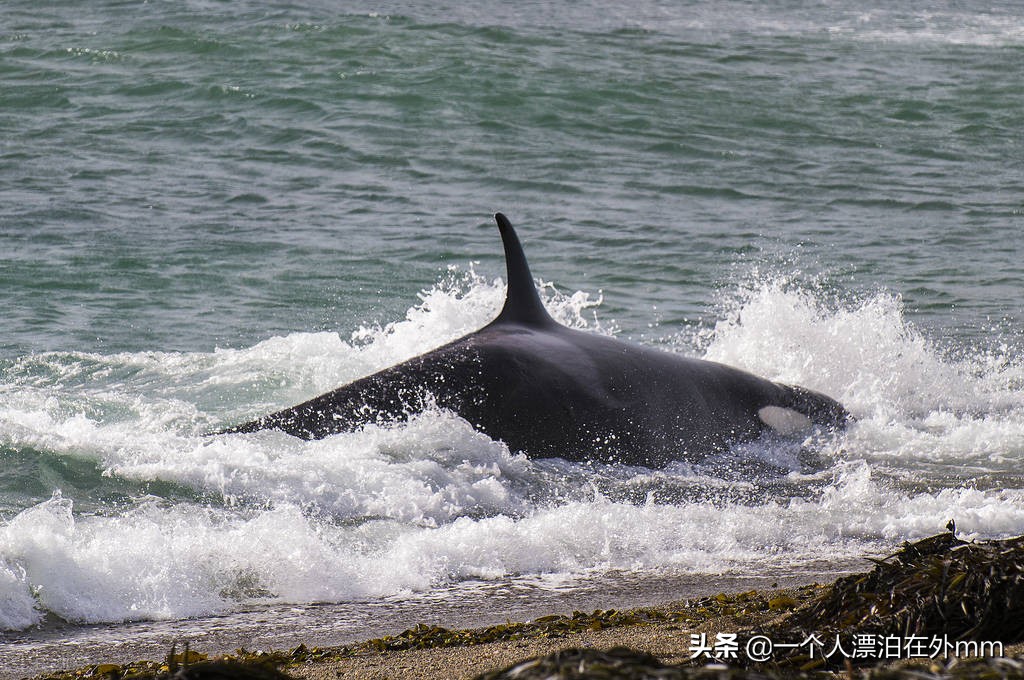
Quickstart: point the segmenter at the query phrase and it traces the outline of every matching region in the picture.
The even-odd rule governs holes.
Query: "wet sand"
[[[437,626],[422,626],[418,635],[387,636],[348,645],[321,648],[306,644],[296,650],[274,652],[261,656],[279,665],[291,677],[306,680],[330,680],[353,678],[372,680],[467,680],[530,659],[562,650],[584,648],[606,651],[621,646],[653,655],[666,665],[690,661],[693,655],[692,635],[705,634],[710,641],[718,633],[734,633],[768,627],[822,592],[822,586],[806,586],[797,588],[769,589],[759,592],[737,592],[637,609],[596,617],[592,614],[548,616],[527,624],[510,624],[467,630],[444,629]],[[69,672],[45,673],[34,677],[64,680],[97,677],[96,661]],[[384,649],[389,646],[407,645],[448,636],[459,639],[455,643],[431,648]],[[1019,660],[1024,656],[1024,643],[1005,648],[1005,656]],[[114,677],[140,670],[126,665]],[[496,634],[515,639],[479,641]],[[250,655],[238,658],[248,661],[262,657]],[[153,664],[147,670],[159,670],[159,664]],[[704,657],[705,664],[715,660]],[[616,616],[623,622],[616,626]]]
[[[585,648],[604,650],[625,646],[635,650],[650,653],[666,663],[681,663],[691,658],[691,634],[704,632],[712,638],[719,632],[734,633],[750,623],[748,619],[741,624],[733,616],[715,616],[697,625],[672,622],[652,622],[595,630],[585,630],[556,637],[501,641],[441,648],[359,653],[349,658],[303,664],[287,669],[290,675],[308,680],[332,680],[336,678],[361,678],[377,680],[406,678],[410,680],[472,679],[485,672],[502,669],[521,661],[566,649]],[[655,609],[668,613],[680,611],[686,603],[668,603]],[[785,591],[799,603],[805,600],[794,591]],[[778,615],[773,612],[764,616],[765,621]]]
[[[213,657],[240,649],[285,651],[303,645],[308,648],[331,648],[398,633],[419,623],[455,629],[479,628],[514,621],[527,621],[550,615],[602,609],[624,610],[639,607],[670,607],[675,603],[723,592],[739,592],[833,581],[837,574],[849,573],[856,565],[829,565],[833,570],[734,576],[609,573],[560,587],[519,582],[464,584],[443,593],[418,594],[384,601],[327,605],[276,606],[216,617],[165,622],[154,621],[88,626],[57,625],[45,630],[0,635],[0,680],[16,680],[103,663],[125,664],[144,659],[163,659],[172,643],[189,641],[193,649]]]
[[[777,677],[795,677],[802,671],[832,669],[852,674],[854,664],[896,669],[895,677],[947,677],[953,669],[960,678],[1024,677],[1024,631],[1019,620],[1024,537],[977,543],[961,541],[951,531],[907,544],[866,571],[845,576],[826,585],[787,585],[761,583],[762,587],[668,601],[656,606],[541,615],[528,622],[507,621],[466,630],[421,621],[398,633],[338,646],[318,646],[309,628],[292,631],[308,641],[288,651],[264,652],[240,651],[232,657],[235,662],[267,664],[284,669],[291,677],[315,680],[342,678],[473,678],[530,659],[569,649],[590,650],[535,663],[532,677],[561,677],[563,671],[577,678],[585,662],[596,668],[659,667],[682,678],[683,669],[662,664],[725,664],[735,667],[737,678],[749,667],[778,668]],[[97,666],[103,658],[75,671],[38,676],[55,679],[152,677],[168,669],[157,661]],[[490,600],[477,600],[491,618],[500,611],[500,597]],[[637,657],[603,653],[623,647],[652,656]],[[191,647],[203,655],[185,659],[199,670],[209,651]],[[767,641],[770,651],[756,659],[754,643]],[[622,574],[611,582],[629,585],[629,593],[638,584]],[[865,654],[850,654],[839,646],[844,639]],[[927,635],[937,643],[932,654],[926,650]],[[7,673],[14,667],[4,649],[5,657]],[[978,662],[960,663],[973,656],[986,657]],[[546,670],[552,665],[560,670],[553,676]],[[607,592],[605,602],[616,600]]]

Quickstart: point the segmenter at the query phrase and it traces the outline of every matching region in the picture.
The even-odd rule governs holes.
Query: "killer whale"
[[[814,425],[841,430],[848,422],[849,412],[834,399],[808,389],[776,383],[724,364],[690,358],[557,324],[544,308],[516,232],[503,213],[494,216],[502,238],[507,268],[507,291],[504,305],[497,317],[483,328],[426,353],[357,380],[298,405],[222,430],[219,434],[276,429],[303,439],[319,439],[371,423],[401,420],[431,404],[454,411],[481,432],[533,457],[559,457],[570,460],[603,460],[658,468],[676,459],[697,460],[773,430],[786,434]]]

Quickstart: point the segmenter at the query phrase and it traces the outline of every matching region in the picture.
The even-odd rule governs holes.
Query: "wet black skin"
[[[844,428],[849,414],[836,400],[810,390],[774,383],[733,367],[685,357],[608,337],[567,328],[554,321],[543,308],[516,234],[505,216],[496,214],[505,249],[509,284],[505,306],[495,320],[481,329],[434,350],[358,380],[299,405],[229,429],[225,433],[278,429],[303,439],[319,439],[335,433],[354,430],[367,423],[403,420],[431,401],[458,414],[483,433],[529,455],[577,460],[610,460],[632,465],[661,466],[675,459],[696,460],[761,435],[766,428],[757,411],[769,405],[802,412],[814,423],[832,428]]]

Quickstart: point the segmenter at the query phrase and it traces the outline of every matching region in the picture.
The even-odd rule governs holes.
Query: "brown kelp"
[[[1004,646],[1024,641],[1024,537],[980,542],[964,542],[951,532],[906,544],[895,554],[874,561],[871,571],[841,578],[829,586],[807,586],[793,590],[720,594],[667,607],[544,616],[530,622],[512,622],[471,630],[456,630],[419,624],[399,634],[335,648],[298,648],[285,652],[238,652],[214,661],[194,652],[171,653],[165,663],[143,662],[124,665],[104,664],[48,677],[57,680],[75,680],[86,677],[125,680],[198,680],[245,677],[272,680],[288,677],[278,670],[316,661],[342,662],[348,658],[400,651],[538,639],[551,639],[624,626],[649,626],[667,635],[686,636],[710,622],[723,623],[738,633],[739,648],[757,634],[782,643],[814,637],[824,641],[853,639],[857,636],[932,637],[946,641],[998,641]],[[645,653],[628,650],[567,650],[519,663],[480,677],[561,680],[604,677],[709,680],[824,677],[821,672],[880,680],[960,678],[967,680],[1024,679],[1024,661],[995,655],[969,662],[947,653],[924,656],[826,654],[801,646],[758,663],[742,653],[726,660],[703,656],[681,665],[668,665]]]
[[[856,574],[839,579],[823,593],[780,623],[787,629],[826,637],[871,633],[886,636],[940,637],[949,641],[997,641],[1005,645],[1024,641],[1024,537],[978,542],[963,542],[950,532],[907,544],[893,555],[875,561],[874,569],[865,574]]]

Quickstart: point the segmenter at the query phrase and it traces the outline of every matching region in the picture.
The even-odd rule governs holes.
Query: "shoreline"
[[[676,602],[624,611],[609,610],[544,617],[533,622],[466,631],[414,630],[401,638],[369,641],[339,657],[295,666],[289,669],[289,675],[306,680],[328,680],[334,678],[367,678],[400,677],[418,680],[472,679],[538,657],[575,649],[609,650],[624,647],[658,657],[663,663],[676,664],[690,661],[691,634],[737,633],[744,627],[773,619],[811,600],[822,592],[825,586],[811,584],[799,588],[723,593],[687,602]],[[438,646],[421,648],[421,637],[438,639]]]
[[[450,629],[420,624],[398,635],[375,638],[348,645],[317,647],[302,645],[287,651],[238,652],[216,658],[278,668],[295,680],[334,680],[338,678],[432,680],[469,680],[494,675],[516,664],[580,650],[615,654],[622,648],[654,657],[659,663],[699,673],[710,665],[716,669],[716,678],[743,677],[750,669],[741,657],[732,663],[705,656],[693,661],[693,635],[710,640],[720,633],[731,635],[746,630],[772,630],[773,625],[821,598],[835,585],[809,584],[801,587],[717,594],[708,597],[622,611],[612,610],[546,616],[530,622],[512,623],[473,629]],[[36,675],[25,680],[83,680],[87,678],[153,677],[170,669],[166,659],[120,665],[98,662],[77,669]],[[896,661],[864,669],[864,673],[908,671],[908,677],[952,677],[930,659]],[[995,678],[1024,677],[1024,642],[1004,647],[1002,657],[1017,660]],[[188,652],[179,647],[176,662],[199,664],[211,657],[196,648]],[[980,673],[968,662],[962,665],[961,677],[991,677],[992,668],[983,662]],[[808,678],[805,668],[780,668],[768,676]],[[852,669],[837,669],[851,678]]]
[[[298,646],[287,652],[238,652],[223,662],[234,668],[282,668],[292,678],[312,680],[398,677],[425,680],[446,678],[505,677],[497,672],[530,659],[523,667],[558,666],[566,674],[535,677],[579,677],[588,663],[607,670],[610,664],[656,665],[671,677],[690,677],[709,664],[740,675],[753,671],[775,677],[806,677],[807,673],[827,670],[847,673],[880,671],[911,677],[1024,677],[1024,621],[1015,618],[1024,594],[1024,537],[977,543],[963,542],[948,532],[905,545],[899,552],[877,561],[869,572],[850,574],[829,584],[724,593],[650,607],[545,615],[528,622],[459,629],[421,623],[401,633],[335,647]],[[37,679],[69,680],[94,677],[141,678],[168,677],[168,666],[155,661],[125,665],[95,664],[70,672],[36,675]],[[196,670],[210,664],[203,653],[166,660],[172,669],[177,661],[193,663]],[[775,646],[771,654],[754,656],[753,640],[769,639]],[[615,671],[610,677],[627,677]]]
[[[458,588],[439,599],[435,593],[423,593],[385,603],[369,602],[334,605],[279,606],[233,614],[182,621],[147,621],[130,624],[103,624],[82,627],[66,626],[33,633],[0,635],[0,660],[0,680],[21,680],[27,677],[54,677],[61,672],[102,664],[126,665],[145,659],[156,661],[164,658],[174,641],[180,647],[188,640],[192,649],[214,657],[239,650],[276,650],[353,647],[364,641],[396,635],[418,623],[458,630],[480,629],[513,621],[527,621],[579,611],[610,610],[669,610],[686,602],[724,592],[794,588],[816,581],[828,582],[851,569],[837,569],[790,574],[770,573],[759,577],[680,574],[673,575],[617,573],[600,574],[569,589],[547,588],[500,582]]]
[[[287,651],[254,652],[240,650],[217,658],[266,663],[281,667],[291,678],[313,680],[352,678],[400,677],[425,680],[474,677],[535,656],[576,648],[608,649],[625,645],[675,663],[687,660],[691,633],[738,632],[742,625],[768,620],[809,601],[826,587],[816,584],[795,587],[728,593],[625,610],[614,609],[545,615],[527,622],[510,622],[485,627],[458,629],[418,624],[401,633],[343,645],[323,647],[304,643]],[[98,659],[79,668],[17,677],[35,680],[65,680],[110,675],[116,677],[168,668],[165,659],[112,663],[108,660]],[[192,645],[190,659],[197,662],[216,656]],[[186,659],[179,652],[179,662]]]

